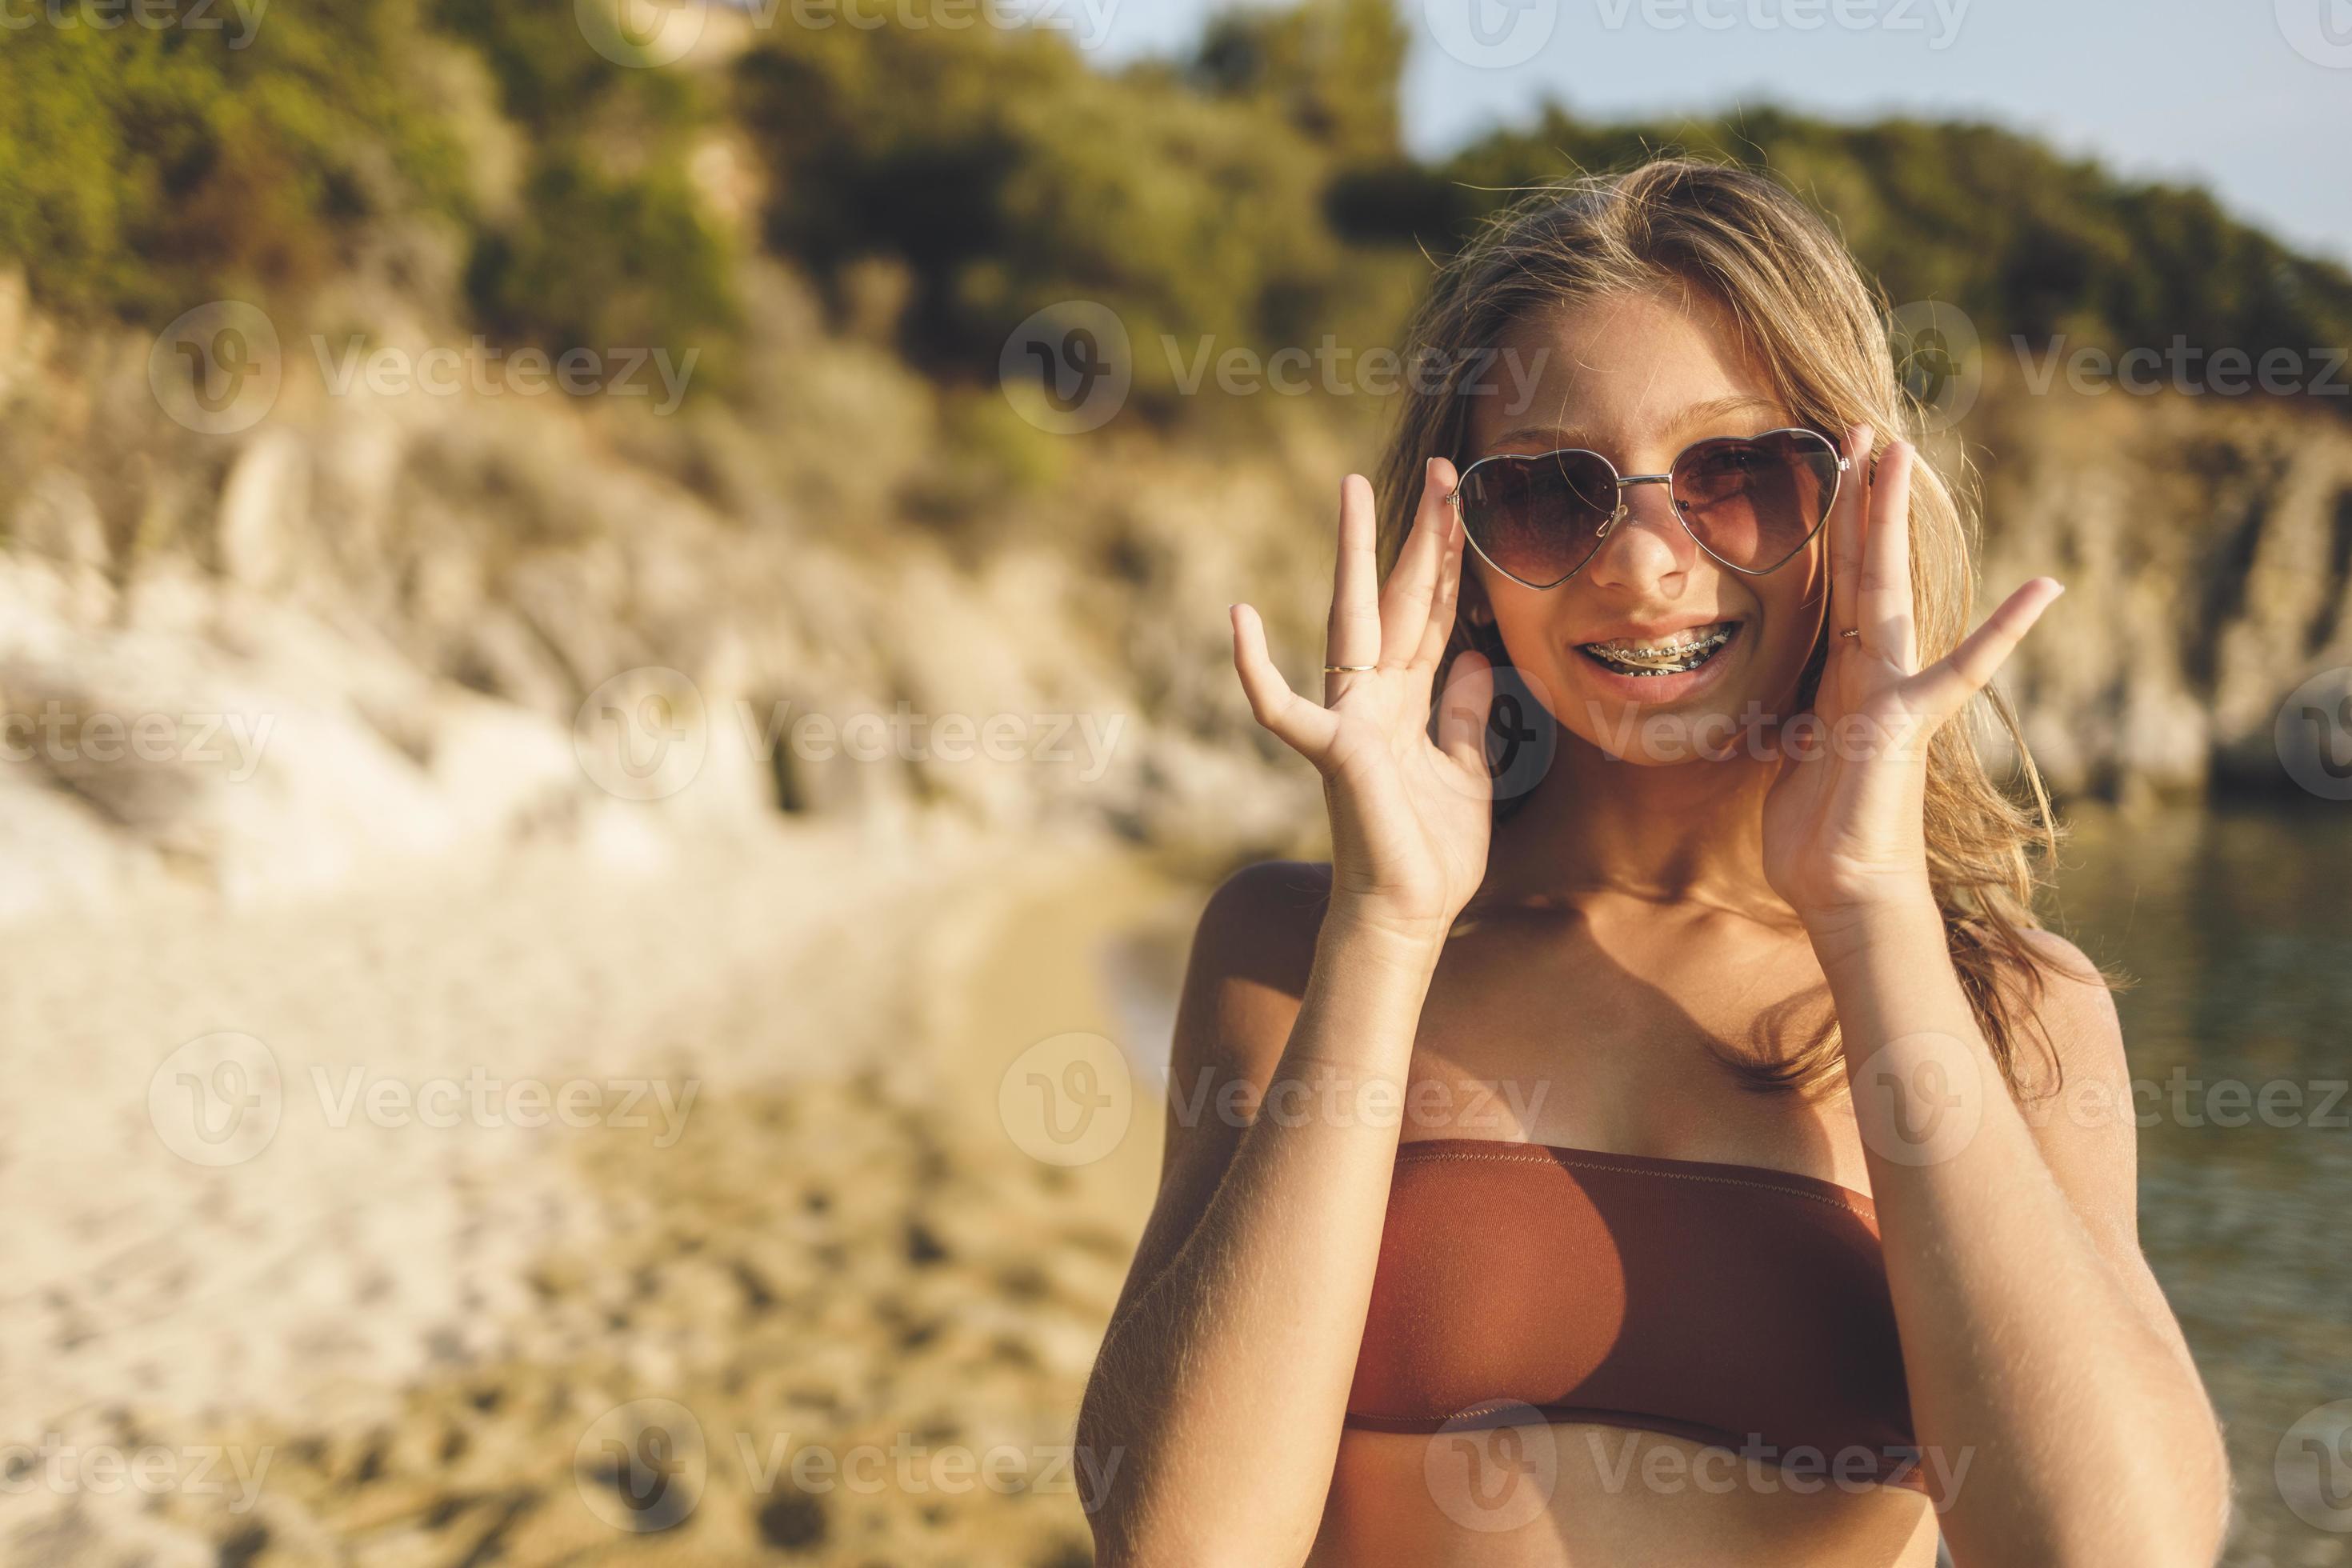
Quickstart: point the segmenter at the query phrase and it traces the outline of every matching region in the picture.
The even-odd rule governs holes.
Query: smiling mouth
[[[1692,628],[1656,640],[1627,639],[1579,645],[1580,651],[1603,668],[1620,674],[1643,677],[1684,673],[1703,667],[1729,644],[1742,624],[1735,619]]]

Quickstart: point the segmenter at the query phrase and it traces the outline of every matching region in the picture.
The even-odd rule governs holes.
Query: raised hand
[[[1465,543],[1457,511],[1446,500],[1457,481],[1452,464],[1434,458],[1428,466],[1413,527],[1385,586],[1378,582],[1373,492],[1365,479],[1351,474],[1342,486],[1337,562],[1325,664],[1361,668],[1327,673],[1321,705],[1293,693],[1268,655],[1262,620],[1249,605],[1233,606],[1235,667],[1257,721],[1317,767],[1323,780],[1333,839],[1333,910],[1422,941],[1440,941],[1484,877],[1491,816],[1491,786],[1482,744],[1494,683],[1486,659],[1466,651],[1454,662],[1433,743],[1428,731],[1434,678],[1455,618]]]
[[[1919,669],[1908,553],[1908,482],[1916,450],[1906,442],[1893,442],[1871,473],[1872,430],[1860,426],[1849,433],[1849,470],[1831,519],[1831,637],[1813,712],[1822,722],[1811,745],[1785,758],[1764,810],[1764,868],[1772,888],[1803,917],[1826,917],[1928,894],[1923,811],[1928,743],[1935,733],[1985,686],[2063,587],[2046,576],[2023,584],[1950,654],[1925,669]]]

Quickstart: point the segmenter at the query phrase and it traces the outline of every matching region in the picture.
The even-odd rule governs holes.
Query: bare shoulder
[[[2137,1257],[2137,1123],[2128,1062],[2113,993],[2102,973],[2074,943],[2051,931],[2035,929],[2021,934],[2042,967],[2041,986],[2013,992],[2018,1016],[2029,1037],[2018,1042],[2021,1068],[2038,1056],[2045,1040],[2049,1056],[2026,1073],[2030,1092],[2021,1104],[2050,1171],[2102,1243],[2119,1256]],[[2054,1058],[2055,1082],[2048,1069]]]
[[[1330,889],[1329,867],[1304,862],[1265,862],[1235,871],[1212,893],[1195,931],[1175,1021],[1167,1090],[1166,1133],[1157,1202],[1140,1239],[1114,1321],[1176,1256],[1210,1203],[1242,1138],[1244,1118],[1227,1110],[1237,1089],[1261,1093],[1277,1066],[1302,1003]]]
[[[1213,893],[1203,911],[1194,941],[1194,966],[1266,984],[1291,983],[1293,995],[1303,986],[1331,892],[1331,868],[1327,862],[1265,861],[1234,871]]]
[[[2021,999],[2040,1031],[2046,1037],[2067,1082],[2083,1076],[2125,1084],[2128,1076],[2119,1018],[2108,980],[2075,943],[2053,931],[2039,928],[2025,930],[2021,936],[2042,965],[2040,994]]]
[[[1228,877],[1210,897],[1196,930],[1179,1011],[1172,1060],[1179,1073],[1205,1067],[1237,1071],[1263,1084],[1287,1037],[1309,974],[1332,881],[1328,864],[1270,860],[1245,867]]]

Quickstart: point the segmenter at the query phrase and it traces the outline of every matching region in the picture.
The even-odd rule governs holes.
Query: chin
[[[1699,660],[1655,673],[1616,668],[1581,647],[1570,647],[1557,674],[1567,710],[1555,716],[1568,728],[1612,757],[1635,765],[1665,766],[1704,760],[1727,760],[1744,752],[1743,732],[1757,710],[1755,670],[1759,643],[1752,619],[1730,623],[1731,634]]]

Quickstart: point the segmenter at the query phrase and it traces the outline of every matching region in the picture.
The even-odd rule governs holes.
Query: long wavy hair
[[[1832,433],[1866,421],[1882,443],[1921,433],[1922,413],[1896,376],[1883,308],[1839,237],[1787,188],[1767,175],[1735,166],[1674,158],[1538,188],[1494,216],[1440,271],[1410,331],[1406,363],[1431,368],[1408,379],[1397,426],[1381,465],[1381,562],[1391,567],[1411,524],[1424,461],[1436,455],[1465,464],[1472,385],[1511,329],[1572,305],[1628,291],[1696,291],[1722,306],[1796,421]],[[1924,797],[1927,858],[1952,960],[1979,1027],[2011,1089],[2022,1092],[2019,1043],[2042,994],[2047,961],[2028,941],[2039,851],[2045,861],[2059,837],[2047,793],[2010,705],[1990,689],[1935,737]],[[1973,617],[1975,510],[1924,459],[1913,467],[1909,511],[1915,614],[1922,660],[1942,658],[1963,637]],[[1776,1037],[1753,1052],[1717,1047],[1724,1063],[1755,1089],[1818,1092],[1843,1081],[1839,1035],[1824,1007],[1818,1027],[1769,1029]],[[1510,662],[1496,628],[1468,613],[1484,596],[1475,573],[1465,573],[1459,616],[1444,663],[1473,647],[1503,669]],[[2029,801],[2014,800],[1991,776],[1981,751],[1995,724],[2007,733]],[[1827,628],[1808,662],[1802,700],[1809,704],[1826,650]],[[2055,1088],[2058,1063],[2045,1035],[2039,1041],[2052,1076],[2034,1089]],[[1499,820],[1523,797],[1496,803]]]

